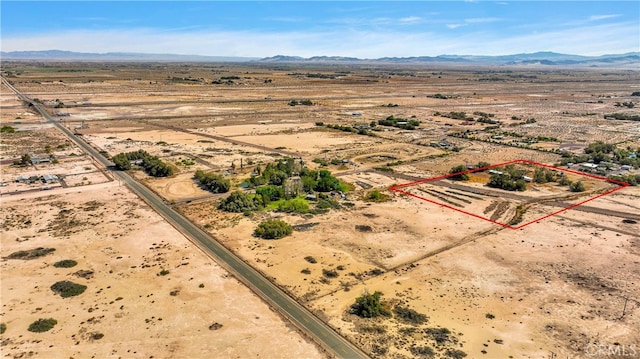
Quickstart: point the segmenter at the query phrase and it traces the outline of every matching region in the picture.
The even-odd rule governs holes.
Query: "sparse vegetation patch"
[[[41,332],[45,332],[51,329],[57,324],[57,320],[56,320],[52,318],[47,318],[49,319],[39,319],[29,325],[28,330],[28,331],[33,332],[39,333]]]
[[[82,294],[87,288],[87,286],[69,281],[59,281],[54,284],[50,287],[52,291],[64,298],[76,296]]]

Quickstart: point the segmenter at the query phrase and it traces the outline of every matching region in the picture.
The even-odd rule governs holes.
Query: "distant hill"
[[[534,65],[553,66],[600,67],[619,67],[640,69],[640,52],[634,52],[623,54],[614,54],[598,56],[586,56],[556,53],[552,52],[529,53],[495,56],[461,55],[448,55],[408,57],[387,57],[372,59],[362,59],[350,57],[328,56],[319,56],[307,58],[280,55],[257,60],[261,62],[306,63],[379,63],[402,64],[438,63],[446,64],[493,65],[528,66]]]
[[[117,52],[103,53],[85,53],[57,50],[48,50],[44,51],[30,51],[0,52],[0,58],[4,60],[38,60],[85,61],[150,61],[173,62],[245,62],[257,60],[260,58],[252,57],[205,56],[196,55],[160,54],[130,53],[121,53]]]
[[[246,62],[269,63],[292,63],[325,64],[337,63],[348,64],[368,63],[391,64],[420,64],[424,63],[439,64],[484,65],[529,66],[557,66],[607,68],[619,68],[640,69],[640,52],[633,52],[622,54],[610,54],[599,56],[586,56],[566,54],[551,52],[541,52],[494,56],[466,55],[449,55],[406,57],[386,57],[371,59],[362,59],[353,57],[333,56],[316,56],[307,58],[296,56],[277,55],[263,58],[164,54],[124,53],[113,52],[109,53],[85,53],[57,50],[48,50],[44,51],[30,51],[0,52],[0,60],[82,61],[133,61],[186,62]]]

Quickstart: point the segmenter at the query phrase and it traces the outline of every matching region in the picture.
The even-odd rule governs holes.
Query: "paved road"
[[[168,206],[163,200],[124,172],[115,171],[112,173],[124,183],[176,228],[184,234],[194,243],[213,257],[225,268],[286,317],[299,328],[303,330],[328,351],[341,358],[367,358],[367,355],[336,332],[257,271],[243,261],[188,220]],[[113,164],[85,142],[77,137],[69,130],[51,117],[41,105],[24,96],[3,78],[3,82],[10,88],[23,100],[33,105],[47,120],[51,122],[71,140],[88,153],[100,163],[107,167]]]

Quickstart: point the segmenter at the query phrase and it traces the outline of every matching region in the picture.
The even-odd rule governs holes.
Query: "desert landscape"
[[[640,132],[639,118],[640,74],[637,70],[532,66],[468,66],[457,64],[201,63],[72,62],[6,61],[2,62],[0,169],[2,333],[0,351],[7,358],[46,357],[238,357],[295,358],[340,357],[230,268],[123,181],[124,172],[263,276],[365,355],[378,358],[527,358],[638,357],[640,353]],[[270,236],[261,230],[274,223],[289,231]],[[85,143],[110,162],[109,166],[77,143]],[[20,99],[13,88],[47,111],[45,119],[34,104]],[[70,295],[55,284],[61,282],[72,287]],[[35,322],[50,328],[32,331]]]

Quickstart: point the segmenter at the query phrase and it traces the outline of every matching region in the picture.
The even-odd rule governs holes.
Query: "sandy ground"
[[[457,164],[498,163],[521,159],[552,165],[560,160],[559,154],[448,136],[469,130],[490,138],[486,123],[469,125],[436,114],[454,111],[491,113],[504,124],[500,130],[528,136],[555,136],[560,141],[535,144],[544,149],[564,148],[578,153],[595,139],[640,147],[636,123],[604,120],[603,114],[621,111],[614,102],[636,100],[628,95],[638,81],[638,72],[616,71],[549,72],[532,69],[479,71],[406,67],[409,77],[387,69],[359,69],[331,80],[311,79],[288,69],[209,67],[180,68],[173,66],[148,72],[133,65],[81,73],[27,71],[15,80],[19,88],[48,102],[60,97],[69,106],[68,127],[78,126],[85,118],[89,128],[80,130],[91,144],[112,154],[142,148],[177,166],[180,174],[168,179],[151,179],[138,170],[133,174],[169,201],[179,201],[179,209],[366,351],[379,358],[415,358],[431,349],[441,357],[454,357],[459,349],[470,358],[581,358],[592,345],[640,347],[639,226],[622,218],[571,210],[515,231],[422,201],[389,193],[385,187],[406,181],[396,176],[366,172],[373,167],[390,166],[396,173],[425,178],[443,175]],[[3,230],[2,256],[19,249],[55,244],[55,253],[32,261],[3,260],[3,323],[7,323],[2,349],[18,354],[32,349],[45,356],[128,356],[185,357],[221,356],[304,357],[321,355],[312,345],[302,340],[260,301],[113,182],[56,189],[50,199],[37,190],[3,202],[7,236]],[[272,152],[277,146],[302,153],[306,163],[315,168],[314,159],[347,159],[351,162],[327,167],[355,186],[341,209],[315,216],[260,212],[247,216],[216,211],[216,198],[186,202],[205,194],[190,179],[196,169],[216,171],[239,183],[255,169],[280,157]],[[392,318],[362,319],[348,313],[357,295],[380,290],[387,308],[407,307],[430,317],[424,323],[408,323],[395,314]],[[314,123],[364,125],[391,115],[421,120],[420,130],[409,131],[386,128],[372,137],[319,128]],[[63,141],[50,130],[35,127],[2,143],[3,156],[14,158],[35,142],[41,153],[45,143]],[[639,187],[631,187],[592,201],[587,205],[629,213],[638,213]],[[251,236],[258,222],[274,216],[304,227],[279,241],[264,241]],[[506,220],[515,213],[516,202],[499,209],[501,200],[485,198],[464,208]],[[70,300],[56,297],[48,287],[60,277],[87,283],[88,291]],[[53,331],[37,335],[25,331],[33,319],[63,314]],[[357,181],[382,189],[392,200],[382,203],[365,203],[360,198],[366,191]],[[27,112],[2,94],[3,124]],[[222,75],[251,72],[230,86],[210,84]],[[530,206],[522,223],[549,214],[549,206]],[[166,80],[180,72],[207,80],[201,85]],[[51,263],[68,257],[79,261],[77,268],[57,269]],[[78,269],[93,269],[95,277],[86,280],[72,275]],[[314,106],[288,106],[289,100],[311,98]],[[555,188],[530,189],[537,196],[558,194]],[[427,97],[436,92],[455,96],[446,100]],[[161,126],[177,126],[195,133],[174,132]],[[90,342],[88,333],[103,332],[104,338]],[[442,140],[451,144],[456,150],[433,147]],[[91,225],[82,226],[70,221],[72,214]],[[87,202],[93,196],[101,204],[95,209]],[[139,220],[150,221],[149,231],[139,226]],[[163,267],[171,272],[166,276],[156,276]],[[208,331],[216,321],[223,327]],[[521,122],[535,116],[533,125]],[[233,144],[234,139],[255,145]],[[316,70],[334,74],[334,68]],[[590,191],[599,183],[587,182]],[[225,141],[204,136],[223,136]]]
[[[305,340],[256,296],[201,252],[193,249],[189,241],[160,218],[136,197],[115,182],[97,185],[33,193],[23,196],[2,196],[2,243],[0,268],[2,272],[2,322],[8,326],[2,337],[2,354],[7,357],[40,357],[55,358],[82,357],[144,357],[148,358],[203,357],[323,357],[314,345]],[[68,280],[88,286],[87,290],[77,297],[61,298],[49,288],[54,282]],[[52,254],[30,260],[6,259],[11,253],[38,247],[56,248]],[[59,323],[47,333],[30,333],[26,328],[38,318],[55,318]],[[79,263],[73,268],[55,268],[52,263],[71,258]],[[81,278],[74,274],[79,270],[92,271],[90,278]],[[101,339],[92,339],[95,333],[104,334]],[[164,276],[158,275],[163,268],[170,272]]]

